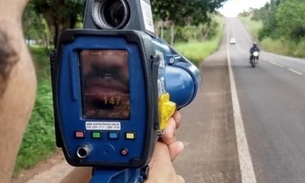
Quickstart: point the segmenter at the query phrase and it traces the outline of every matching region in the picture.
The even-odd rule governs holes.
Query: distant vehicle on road
[[[235,38],[231,38],[230,40],[230,44],[236,44],[236,39]]]

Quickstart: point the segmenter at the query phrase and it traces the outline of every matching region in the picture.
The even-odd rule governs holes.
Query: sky
[[[223,8],[219,9],[219,13],[220,12],[224,15],[228,17],[234,17],[238,15],[236,14],[243,12],[244,10],[246,11],[250,9],[251,8],[259,8],[264,6],[266,2],[270,2],[270,0],[229,0],[225,2]]]

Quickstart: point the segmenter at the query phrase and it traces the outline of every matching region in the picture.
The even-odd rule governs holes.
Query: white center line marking
[[[230,57],[228,46],[228,32],[230,31],[227,31],[227,55],[229,72],[230,78],[231,94],[233,107],[236,136],[238,153],[242,182],[243,183],[257,183],[255,175],[251,157],[249,150],[247,139],[245,133],[242,117],[242,115],[240,109],[239,102],[237,94],[236,86],[233,73],[232,68]]]
[[[270,63],[274,65],[279,67],[283,68],[285,67],[277,63],[272,61],[267,61]]]
[[[299,75],[303,75],[303,73],[290,68],[288,70],[294,73]]]

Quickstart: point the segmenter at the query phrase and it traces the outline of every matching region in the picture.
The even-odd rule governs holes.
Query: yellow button
[[[126,133],[126,139],[132,140],[135,139],[135,133]]]

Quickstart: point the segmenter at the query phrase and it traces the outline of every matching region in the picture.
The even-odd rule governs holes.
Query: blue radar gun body
[[[122,6],[127,13],[135,11],[141,14],[138,4],[149,1],[141,0],[137,1],[133,0],[126,1],[122,0],[88,0],[86,7],[84,29],[66,30],[60,34],[56,50],[51,56],[51,66],[56,138],[57,146],[61,148],[68,163],[74,166],[90,166],[96,168],[96,177],[123,169],[136,170],[130,176],[134,174],[144,175],[142,167],[146,167],[151,157],[155,144],[164,128],[160,123],[168,111],[167,106],[174,104],[174,110],[178,110],[190,104],[194,99],[201,85],[202,79],[198,68],[164,41],[155,37],[153,33],[145,28],[144,20],[132,17],[140,17],[129,13],[128,20],[112,29],[106,28],[97,24],[92,12],[92,7],[98,6],[99,13],[104,6],[109,6],[116,3]]]

